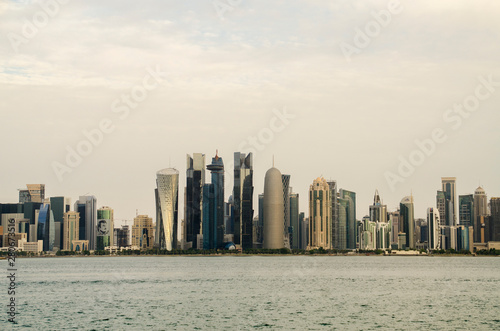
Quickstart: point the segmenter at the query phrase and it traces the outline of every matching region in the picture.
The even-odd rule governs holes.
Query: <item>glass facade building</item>
[[[205,184],[203,192],[203,249],[218,249],[224,247],[224,168],[223,159],[216,155],[212,160],[212,164],[208,165],[207,168],[211,173],[211,184]]]
[[[54,246],[55,236],[55,232],[54,217],[49,204],[44,204],[40,209],[38,217],[37,236],[37,240],[43,240],[43,251],[52,251]]]
[[[177,234],[178,230],[178,206],[179,184],[179,173],[176,169],[170,168],[157,171],[157,180],[156,178],[157,188],[155,189],[156,205],[156,228],[155,243],[156,247],[170,251],[177,248],[178,242],[178,238]]]
[[[347,249],[357,249],[357,241],[358,233],[356,217],[356,193],[348,190],[341,189],[339,193],[341,198],[347,201],[346,211],[347,215],[346,214],[347,219],[346,226],[346,245]]]
[[[200,249],[203,247],[198,247],[198,237],[201,233],[203,200],[203,188],[205,184],[205,155],[200,153],[194,153],[192,157],[187,154],[187,174],[185,204],[185,237],[186,242],[191,243],[194,249]]]
[[[243,250],[253,248],[253,217],[254,213],[253,206],[253,194],[254,190],[253,181],[253,153],[247,155],[237,152],[234,155],[234,187],[233,191],[234,205],[234,222],[235,226],[234,231],[234,242],[236,245],[240,245]]]
[[[411,249],[415,249],[416,245],[415,240],[415,232],[414,209],[414,204],[412,196],[404,197],[400,203],[400,227],[402,224],[402,230],[405,235],[405,247]]]
[[[459,224],[467,227],[472,226],[473,226],[474,222],[474,197],[471,193],[470,195],[460,195],[459,198]]]

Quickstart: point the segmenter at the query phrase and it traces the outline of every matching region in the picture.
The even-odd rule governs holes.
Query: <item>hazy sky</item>
[[[435,196],[443,176],[456,176],[458,194],[471,194],[481,182],[489,197],[500,196],[499,156],[500,136],[500,1],[402,1],[399,6],[386,1],[235,1],[209,1],[164,1],[94,0],[0,1],[0,98],[1,202],[17,202],[17,190],[29,183],[46,183],[46,196],[70,196],[73,203],[79,195],[94,194],[99,204],[114,207],[116,220],[132,220],[137,212],[155,217],[154,194],[156,171],[173,165],[181,172],[180,208],[182,217],[187,153],[205,153],[209,164],[217,149],[228,166],[235,151],[249,152],[253,136],[257,139],[254,169],[255,197],[263,191],[264,177],[275,155],[277,168],[292,176],[291,185],[301,196],[300,209],[307,212],[309,184],[320,175],[337,181],[340,187],[357,192],[357,218],[367,215],[376,188],[390,211],[395,210],[402,198],[413,191],[417,217],[425,217],[427,207],[435,206]],[[84,132],[97,129],[101,124],[107,132],[91,149]],[[415,140],[431,139],[436,129],[435,151],[427,144],[428,154],[419,154]],[[68,148],[85,152],[80,164],[67,165]],[[407,159],[411,156],[417,165],[413,171],[399,172],[400,157]],[[233,169],[226,169],[226,199],[232,184]],[[53,164],[67,167],[59,180]],[[288,113],[284,126],[276,113]],[[388,171],[393,181],[392,188],[387,179]]]

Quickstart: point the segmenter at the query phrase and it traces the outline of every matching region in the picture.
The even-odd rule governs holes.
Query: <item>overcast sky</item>
[[[254,157],[255,203],[258,194],[263,192],[264,177],[275,155],[276,167],[291,177],[291,185],[301,196],[300,209],[308,214],[307,190],[315,177],[337,180],[339,187],[357,192],[357,219],[367,214],[376,188],[390,211],[397,209],[402,198],[413,192],[417,217],[425,217],[427,207],[432,207],[443,176],[456,176],[458,194],[472,194],[481,182],[489,197],[500,196],[500,130],[500,78],[500,1],[402,1],[400,6],[391,6],[389,1],[273,1],[229,0],[211,1],[112,0],[108,1],[0,1],[0,98],[1,202],[18,202],[17,190],[29,183],[46,183],[46,196],[70,196],[74,204],[79,195],[95,194],[99,205],[114,207],[116,220],[132,220],[137,212],[155,217],[154,194],[156,171],[173,165],[181,172],[180,219],[183,215],[183,200],[187,153],[205,153],[209,164],[217,149],[228,166],[235,151],[249,152],[253,135],[259,144]],[[91,146],[83,132],[97,129],[101,123],[107,130],[98,144],[74,167],[65,162],[69,150]],[[438,139],[434,152],[428,143],[428,154],[419,154],[415,140],[432,139],[434,130]],[[417,165],[413,171],[399,172],[400,158],[408,159],[412,155]],[[226,168],[226,200],[231,193],[233,170]],[[468,109],[456,113],[447,111],[465,102]],[[134,92],[136,97],[127,103],[121,98]],[[392,15],[375,17],[382,10]],[[287,114],[282,122],[276,113]],[[149,89],[144,96],[144,81]]]

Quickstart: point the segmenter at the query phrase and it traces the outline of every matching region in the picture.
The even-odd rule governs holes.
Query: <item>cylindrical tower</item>
[[[284,205],[283,192],[282,175],[280,171],[274,167],[267,171],[265,178],[264,195],[263,207],[264,211],[264,235],[263,249],[280,249],[284,247],[283,227],[284,213]]]

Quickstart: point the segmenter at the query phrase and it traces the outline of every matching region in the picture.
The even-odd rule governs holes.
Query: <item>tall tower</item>
[[[474,223],[474,242],[482,242],[481,238],[481,234],[484,234],[484,230],[482,226],[483,223],[488,214],[487,197],[485,191],[482,187],[478,187],[474,194],[474,218],[475,216]]]
[[[456,208],[457,210],[456,195],[456,177],[442,177],[442,190],[445,194],[446,202],[445,209],[446,225],[451,226],[457,226],[457,215]]]
[[[157,172],[156,180],[157,188],[155,189],[156,205],[156,227],[155,244],[158,248],[170,251],[177,248],[178,238],[177,240],[178,224],[178,205],[179,183],[179,171],[173,168],[167,168]]]
[[[414,250],[416,246],[415,241],[415,237],[414,233],[415,229],[414,214],[414,203],[413,196],[404,197],[400,203],[400,222],[403,226],[403,231],[406,235],[406,247]]]
[[[436,200],[436,205],[439,213],[440,225],[441,226],[446,226],[446,210],[447,200],[444,192],[442,191],[437,191]]]
[[[284,234],[284,242],[286,248],[290,248],[291,237],[291,233],[290,228],[291,227],[290,220],[290,180],[291,176],[289,175],[282,174],[283,195],[284,203],[284,220],[283,224]]]
[[[330,192],[330,188],[327,182],[324,178],[317,178],[310,187],[309,194],[310,229],[309,246],[318,248],[321,247],[325,249],[332,249],[332,226],[331,217],[332,211]]]
[[[427,213],[428,236],[428,250],[436,250],[440,248],[440,230],[439,211],[435,208],[428,208]]]
[[[80,218],[79,221],[79,240],[89,240],[89,250],[95,250],[97,241],[96,239],[97,235],[97,200],[95,196],[80,196],[79,199],[75,203],[74,207],[74,211],[79,213]]]
[[[370,221],[376,223],[376,240],[375,247],[378,249],[386,249],[390,248],[391,240],[390,233],[392,229],[389,225],[387,218],[387,206],[382,204],[382,202],[378,190],[376,190],[374,197],[374,202],[372,206],[370,206]]]
[[[281,172],[274,167],[267,171],[265,178],[263,207],[264,215],[263,249],[280,249],[284,247],[283,225],[284,215],[283,185]]]
[[[345,232],[346,232],[345,240],[347,249],[356,249],[358,232],[356,217],[356,192],[350,191],[344,189],[340,189],[339,193],[340,197],[339,201],[343,204],[346,212]]]
[[[295,193],[290,193],[289,203],[290,207],[289,209],[290,217],[290,226],[292,230],[290,235],[291,241],[291,247],[289,248],[296,249],[300,249],[300,229],[299,212],[300,214],[299,207],[299,194]]]
[[[491,215],[489,218],[489,240],[492,241],[496,242],[500,241],[500,198],[498,197],[494,197],[490,199],[490,207]]]
[[[342,248],[341,242],[345,242],[347,235],[344,230],[345,230],[345,225],[347,222],[347,220],[343,220],[342,229],[342,236],[340,236],[341,226],[339,223],[339,209],[340,211],[339,201],[337,193],[337,181],[327,181],[330,191],[331,213],[332,233],[331,244],[333,248],[341,249],[345,249],[346,247]],[[342,237],[342,241],[340,237]]]
[[[223,161],[216,152],[216,156],[212,160],[212,164],[208,165],[207,168],[211,173],[211,184],[205,184],[204,188],[203,207],[203,249],[213,249],[222,248],[224,241],[224,166]]]
[[[471,193],[470,195],[460,195],[459,198],[459,224],[464,226],[469,227],[473,226],[474,222],[474,197]]]
[[[201,249],[198,245],[198,237],[201,233],[203,196],[203,187],[205,183],[205,155],[200,153],[194,153],[192,157],[187,154],[187,171],[185,211],[185,240],[192,243],[192,247],[196,249]]]
[[[240,245],[243,250],[253,248],[253,216],[254,212],[253,207],[253,193],[254,189],[253,184],[253,156],[252,152],[247,155],[237,152],[234,155],[234,187],[233,191],[234,207],[234,242],[236,245]],[[281,197],[283,196],[281,192]]]
[[[114,212],[112,208],[105,206],[97,210],[97,225],[96,250],[104,250],[108,246],[114,246],[113,240],[114,238]]]

